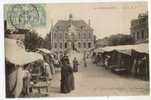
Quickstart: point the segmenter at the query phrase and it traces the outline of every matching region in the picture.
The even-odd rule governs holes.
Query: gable
[[[53,29],[53,31],[61,31],[59,30],[64,31],[69,31],[70,29],[70,32],[72,27],[72,30],[81,31],[79,32],[86,31],[93,31],[93,29],[86,23],[82,20],[59,20],[55,25]]]

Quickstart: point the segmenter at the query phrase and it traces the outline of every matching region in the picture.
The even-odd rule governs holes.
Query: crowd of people
[[[48,79],[46,80],[52,81],[50,80],[54,80],[53,79],[56,69],[59,69],[57,68],[61,69],[61,73],[60,88],[60,92],[63,93],[68,93],[75,89],[74,78],[74,72],[78,72],[78,69],[79,63],[76,57],[75,56],[71,65],[70,58],[66,55],[60,55],[58,58],[58,55],[45,55],[44,57],[44,61],[42,61],[42,65],[38,64],[35,66],[41,66],[40,71],[42,71],[43,75],[42,73],[42,76],[46,76]]]
[[[8,80],[6,84],[7,86],[7,97],[27,97],[33,93],[33,91],[35,92],[34,88],[32,87],[40,81],[44,81],[43,80],[47,81],[49,85],[55,76],[55,73],[60,72],[61,77],[60,83],[60,92],[63,93],[69,93],[76,88],[75,87],[74,73],[77,73],[79,70],[79,62],[77,58],[78,57],[68,57],[68,53],[63,53],[65,54],[60,53],[60,54],[55,53],[49,54],[38,52],[36,52],[43,56],[43,60],[41,60],[41,59],[27,64],[17,67],[16,66],[16,65],[9,63],[11,62],[6,62],[6,68],[10,68],[8,69],[6,69],[6,77]],[[83,57],[84,65],[86,67],[87,67],[87,63],[86,59],[87,56],[85,52]],[[12,67],[9,67],[10,66]],[[10,69],[11,68],[13,69]],[[17,80],[14,80],[15,79]]]
[[[117,74],[123,75],[127,75],[144,80],[149,80],[149,57],[147,56],[150,56],[146,53],[139,52],[135,50],[130,50],[130,53],[125,51],[126,52],[122,51],[124,52],[121,51],[113,50],[112,51],[104,52],[93,52],[92,57],[92,62],[98,66],[101,66],[110,71]]]
[[[107,69],[109,66],[110,56],[109,55],[105,55],[102,53],[97,53],[93,52],[92,57],[92,62],[98,66],[103,66]]]

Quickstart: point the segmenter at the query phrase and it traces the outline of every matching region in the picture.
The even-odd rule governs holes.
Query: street
[[[150,82],[137,79],[135,79],[131,77],[126,77],[117,75],[104,68],[104,67],[93,65],[89,58],[87,61],[88,65],[88,67],[84,67],[83,64],[82,59],[78,59],[80,60],[79,72],[75,73],[74,72],[75,82],[75,90],[67,94],[60,93],[60,71],[56,72],[56,73],[53,80],[50,82],[49,91],[49,96],[52,97],[72,96],[127,96],[144,95],[149,95],[149,83]]]

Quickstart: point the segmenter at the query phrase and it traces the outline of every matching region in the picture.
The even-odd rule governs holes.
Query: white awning
[[[52,52],[50,50],[43,48],[38,48],[38,50],[48,54],[51,54]]]
[[[96,52],[104,52],[103,48],[98,48],[93,50]]]
[[[121,52],[125,52],[125,53],[127,52],[127,53],[130,53],[129,51],[134,50],[138,52],[145,53],[149,54],[149,46],[148,43],[136,44],[136,45],[118,45],[118,46],[108,46],[103,48],[98,48],[97,51],[99,52],[99,51],[113,51],[113,50],[116,50],[120,52],[121,51]],[[126,51],[126,52],[125,51]]]
[[[29,52],[25,51],[25,49],[18,46],[17,41],[18,40],[11,39],[7,39],[6,37],[5,42],[5,56],[6,60],[14,64],[19,65],[23,65],[39,60],[43,60],[43,56],[41,54],[34,52]]]
[[[116,50],[133,50],[143,53],[149,53],[149,45],[147,43],[143,43],[143,44],[129,45],[125,45],[115,46],[106,47],[102,49],[105,51],[109,51]]]

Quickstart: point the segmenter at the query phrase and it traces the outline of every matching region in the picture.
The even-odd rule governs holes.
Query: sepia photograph
[[[148,7],[148,1],[126,2],[106,2],[72,3],[47,3],[5,4],[3,5],[4,11],[4,25],[5,67],[5,82],[6,98],[22,98],[45,97],[76,97],[99,96],[149,96],[150,94],[149,50],[149,46]]]

